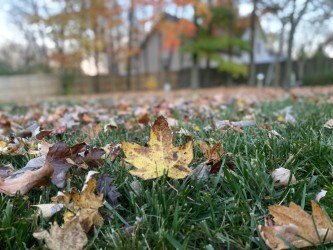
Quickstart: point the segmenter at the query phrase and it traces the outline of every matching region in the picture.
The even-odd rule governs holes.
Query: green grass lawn
[[[212,123],[212,118],[237,121],[242,119],[244,112],[232,104],[220,109],[213,116],[193,116],[190,121],[184,122],[184,110],[173,110],[172,116],[180,121],[180,126],[191,132],[193,140],[208,140],[212,142],[222,142],[225,153],[232,153],[234,165],[233,173],[227,169],[224,156],[221,171],[202,181],[192,177],[181,180],[174,180],[166,177],[144,181],[129,174],[123,161],[124,155],[120,154],[113,163],[106,159],[106,167],[100,168],[99,173],[106,173],[113,178],[116,187],[121,196],[117,205],[113,206],[105,202],[105,206],[100,211],[105,221],[102,227],[93,229],[89,234],[88,249],[268,249],[258,233],[258,225],[263,224],[264,217],[268,215],[268,206],[275,204],[287,205],[292,201],[310,211],[310,203],[321,189],[328,190],[327,194],[320,202],[321,207],[333,218],[332,204],[333,200],[333,131],[323,128],[324,123],[333,117],[333,105],[322,101],[302,98],[294,104],[291,100],[267,102],[254,105],[249,113],[253,114],[257,125],[244,128],[243,133],[230,129],[223,131],[215,129],[208,130],[203,128]],[[32,236],[33,232],[39,228],[49,228],[49,222],[58,221],[61,225],[62,215],[58,213],[49,220],[42,219],[37,214],[37,210],[31,205],[50,202],[50,197],[55,196],[58,190],[55,186],[51,185],[44,188],[34,188],[24,196],[10,197],[0,194],[0,249],[40,249],[44,245]],[[122,125],[116,129],[100,133],[90,144],[100,147],[112,142],[133,141],[143,145],[147,142],[150,128],[128,130]],[[276,188],[271,177],[272,171],[279,167],[290,169],[297,179],[297,184]],[[277,121],[277,112],[289,105],[293,105],[293,114],[297,121],[294,125]],[[63,140],[70,146],[82,141],[83,135],[78,132],[52,136],[51,141],[55,142]],[[0,156],[0,165],[9,162],[18,168],[22,167],[29,161],[29,156]],[[189,167],[194,168],[206,159],[196,146],[194,152],[194,160]],[[82,175],[73,175],[69,182],[73,182],[80,190],[84,180]],[[174,145],[182,144],[187,140],[186,136],[175,133]],[[281,135],[281,137],[269,135],[263,124],[267,124]],[[16,108],[11,111],[25,113],[28,109],[20,110]],[[130,184],[136,180],[136,191]],[[333,245],[326,245],[327,249]]]

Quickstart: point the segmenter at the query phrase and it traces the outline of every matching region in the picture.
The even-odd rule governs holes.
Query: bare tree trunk
[[[198,63],[198,57],[197,53],[193,53],[192,55],[192,59],[191,76],[191,87],[192,89],[196,89],[200,87],[199,80],[199,68],[200,70]]]
[[[274,86],[276,87],[281,85],[281,81],[280,83],[281,77],[281,61],[283,52],[284,44],[285,23],[285,22],[282,23],[281,33],[279,38],[279,42],[278,55],[275,60],[275,69]]]
[[[192,89],[196,89],[200,87],[199,78],[199,72],[200,69],[199,64],[198,55],[195,51],[192,55],[192,59],[191,76],[191,87]],[[199,28],[197,17],[195,13],[194,18],[194,23],[197,29]],[[194,12],[196,12],[195,9]]]
[[[208,53],[206,60],[205,81],[209,86],[211,79],[211,70],[210,55]],[[211,20],[208,27],[208,35],[209,37],[212,36],[213,30],[213,24]],[[209,7],[210,8],[214,7],[213,6],[212,0],[208,0],[207,2]]]
[[[297,63],[298,68],[298,72],[300,83],[301,85],[304,77],[304,71],[306,62],[306,58],[301,58],[303,59],[299,59]]]
[[[248,83],[249,85],[254,86],[256,85],[256,77],[255,58],[255,44],[256,24],[256,16],[257,4],[257,0],[253,0],[253,10],[251,16],[251,28],[250,47],[250,53],[249,72],[249,76]]]
[[[100,80],[99,63],[99,54],[97,50],[95,53],[94,59],[95,59],[96,74],[94,78],[94,89],[95,93],[99,93],[100,91]]]
[[[312,0],[306,0],[302,8],[297,16],[295,16],[296,8],[296,0],[293,0],[293,8],[292,12],[290,16],[290,26],[291,26],[288,39],[287,61],[286,64],[286,71],[284,83],[284,88],[289,89],[291,86],[292,66],[292,53],[293,49],[294,37],[297,26],[299,23],[301,19],[306,12],[308,6],[311,1]]]
[[[286,70],[284,83],[284,87],[285,89],[289,89],[291,86],[291,82],[292,70],[292,52],[294,39],[295,29],[296,28],[294,23],[291,23],[291,29],[289,33],[288,42],[287,58],[286,65]]]
[[[130,54],[127,59],[127,89],[130,90],[131,88],[131,84],[132,66],[132,57],[131,53],[132,49],[133,31],[134,21],[134,0],[131,0],[129,12],[128,17],[129,25],[128,44],[128,51]]]
[[[234,38],[235,20],[235,18],[233,14],[229,24],[228,31],[228,35],[231,40]],[[232,62],[233,58],[234,50],[233,44],[231,42],[228,47],[228,58],[229,62]],[[227,79],[227,84],[228,86],[232,86],[234,84],[233,79],[231,75],[232,74],[228,74]]]

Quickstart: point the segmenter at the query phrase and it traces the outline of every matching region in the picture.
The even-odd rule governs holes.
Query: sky
[[[20,31],[12,24],[8,21],[8,12],[10,8],[10,4],[11,0],[0,0],[0,45],[8,42],[9,41],[23,42],[25,40],[21,37],[20,39]],[[275,20],[269,19],[269,17],[261,18],[261,24],[263,28],[266,32],[273,33],[278,33],[281,26],[279,22]],[[316,47],[320,43],[324,41],[324,37],[320,35],[320,28],[322,27],[317,27],[319,36],[318,34],[314,37],[306,37],[307,40],[311,41],[311,46]],[[239,8],[240,12],[242,16],[251,14],[252,8],[251,4],[242,3]],[[304,36],[303,32],[299,32],[296,34],[295,45],[296,47],[301,46],[307,41],[304,40],[306,33]],[[333,58],[333,49],[332,51],[328,51],[329,55]],[[310,24],[304,24],[303,23],[304,27],[299,27],[299,29],[306,29],[306,25]],[[325,32],[333,32],[333,26],[331,26],[330,30]],[[311,50],[311,47],[307,48]]]
[[[9,25],[7,21],[7,13],[9,9],[8,0],[0,0],[0,44],[3,43],[4,43],[8,40],[14,40],[18,32],[13,32],[13,27],[10,27],[13,25]]]

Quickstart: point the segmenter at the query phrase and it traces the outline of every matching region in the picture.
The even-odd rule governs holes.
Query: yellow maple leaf
[[[52,250],[81,250],[88,243],[88,239],[80,223],[77,218],[76,219],[66,222],[61,227],[55,222],[52,224],[49,232],[45,230],[33,233],[33,236],[38,239],[45,241],[47,247]]]
[[[333,241],[333,225],[331,220],[323,211],[315,201],[311,201],[312,209],[312,215],[307,213],[299,206],[292,202],[289,207],[278,205],[270,206],[269,209],[270,213],[274,218],[274,225],[259,226],[259,231],[261,236],[267,245],[272,249],[289,249],[291,245],[297,248],[302,248],[324,244],[328,243]]]
[[[172,141],[173,139],[172,134],[167,121],[163,116],[159,116],[150,130],[150,139],[148,143],[148,147],[144,147],[134,143],[122,142],[122,148],[125,154],[127,162],[133,165],[137,169],[129,171],[131,174],[139,177],[145,180],[150,179],[161,177],[165,171],[170,178],[179,179],[184,178],[189,175],[192,171],[188,166],[193,159],[193,142],[190,141],[183,145],[178,147],[173,146]]]

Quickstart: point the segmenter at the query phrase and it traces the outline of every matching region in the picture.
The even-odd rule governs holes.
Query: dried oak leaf
[[[89,231],[93,225],[99,226],[103,224],[103,219],[98,210],[99,208],[103,206],[103,194],[101,193],[97,195],[94,192],[96,188],[96,179],[91,178],[87,183],[84,190],[79,194],[76,193],[72,195],[72,200],[73,198],[74,203],[72,211],[72,216],[66,216],[65,221],[72,219],[73,217],[77,217],[83,228],[85,232],[89,232]]]
[[[161,177],[167,170],[167,175],[172,178],[177,179],[185,178],[193,171],[188,166],[193,159],[193,142],[190,141],[183,145],[178,147],[173,146],[172,141],[173,139],[172,134],[167,121],[163,116],[159,116],[155,122],[150,132],[150,139],[148,143],[148,147],[144,147],[134,143],[122,142],[122,148],[126,156],[126,161],[136,167],[136,169],[129,172],[132,174],[146,180]]]
[[[259,231],[261,236],[267,245],[272,249],[289,249],[291,245],[297,248],[302,248],[324,244],[326,244],[333,241],[333,225],[331,220],[323,211],[315,201],[311,201],[312,209],[312,216],[307,213],[299,206],[292,202],[289,207],[278,205],[270,206],[269,209],[270,213],[274,218],[275,225],[259,226]]]
[[[65,222],[61,227],[55,222],[52,224],[49,232],[45,230],[38,232],[33,233],[33,236],[38,239],[45,241],[47,247],[52,250],[81,250],[88,243],[88,239],[77,217],[75,219]]]

